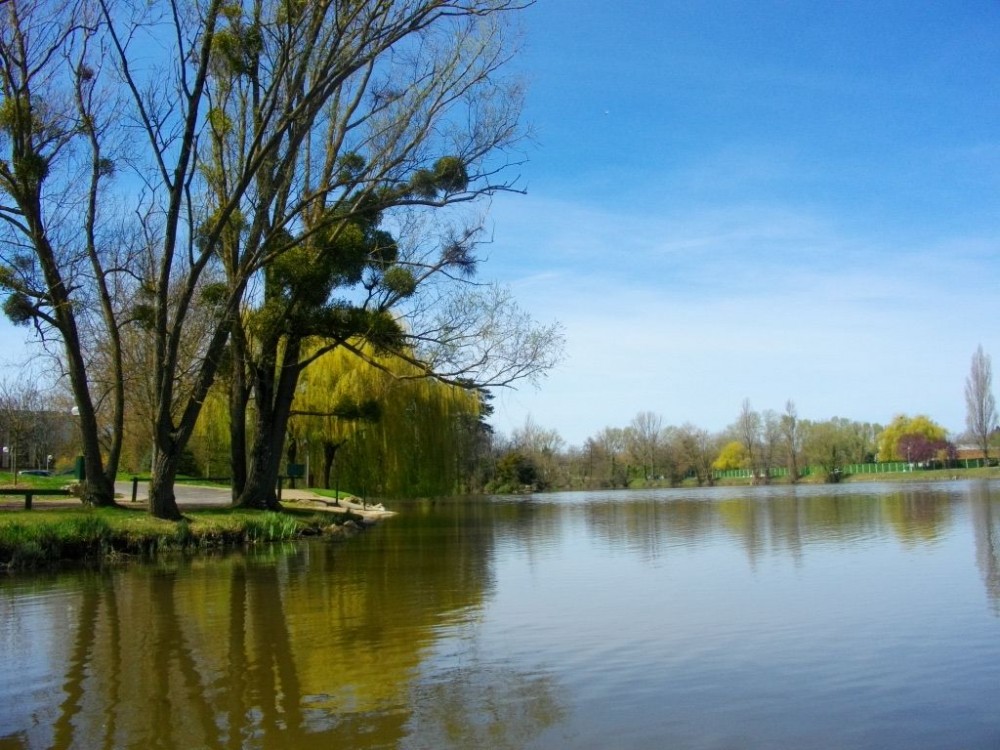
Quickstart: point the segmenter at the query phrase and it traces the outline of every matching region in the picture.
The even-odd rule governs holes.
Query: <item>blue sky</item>
[[[527,117],[535,132],[520,179],[528,194],[495,197],[488,222],[492,239],[480,278],[503,280],[539,321],[560,320],[567,333],[567,358],[539,387],[497,393],[495,425],[506,434],[530,418],[576,446],[606,426],[626,426],[639,411],[655,411],[668,425],[690,422],[715,432],[733,422],[745,397],[758,409],[780,409],[792,398],[805,419],[840,417],[886,423],[897,413],[926,413],[953,432],[964,430],[964,382],[972,353],[979,343],[1000,362],[996,285],[1000,269],[1000,4],[994,0],[956,0],[946,3],[760,0],[700,2],[542,0],[522,14],[526,47],[516,63],[529,82]],[[13,360],[23,335],[0,321],[0,360]]]
[[[840,417],[885,423],[898,413],[926,413],[953,432],[964,430],[964,383],[976,345],[1000,358],[996,284],[1000,261],[1000,2],[658,2],[584,3],[567,0],[541,0],[524,14],[526,49],[517,62],[530,81],[527,117],[537,134],[522,172],[526,196],[501,196],[492,204],[490,259],[482,272],[511,284],[522,304],[541,320],[559,319],[567,329],[568,357],[538,388],[498,393],[495,425],[506,434],[530,418],[576,446],[606,426],[626,426],[639,411],[655,411],[668,425],[690,422],[715,432],[734,421],[744,397],[756,408],[781,410],[791,398],[804,419]]]

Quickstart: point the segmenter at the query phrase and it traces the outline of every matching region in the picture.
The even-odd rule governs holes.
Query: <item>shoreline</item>
[[[204,554],[274,543],[321,537],[335,543],[352,537],[396,513],[342,497],[337,506],[331,499],[299,491],[283,498],[283,511],[248,510],[216,505],[185,504],[180,508],[183,516],[179,522],[153,518],[145,512],[145,504],[120,503],[114,508],[92,508],[62,497],[36,501],[32,510],[25,510],[22,501],[4,502],[0,514],[0,571],[11,573],[120,565],[135,561],[150,561],[163,554]]]
[[[321,537],[334,542],[349,538],[385,519],[398,514],[378,504],[360,503],[356,497],[344,497],[338,501],[308,490],[285,490],[282,494],[282,512],[236,509],[220,503],[190,503],[182,505],[183,520],[175,522],[156,519],[145,513],[145,504],[124,501],[114,508],[91,508],[83,506],[77,498],[37,498],[31,510],[24,510],[23,500],[13,498],[0,502],[0,570],[10,573],[78,567],[98,567],[154,559],[161,554],[205,554],[263,544]],[[1000,480],[1000,467],[989,468],[925,470],[879,474],[849,475],[840,479],[842,484],[942,482],[968,480]],[[699,487],[689,482],[674,486],[694,488],[755,486],[747,479],[733,479]],[[624,489],[668,488],[664,483],[640,483]],[[806,479],[798,483],[805,485],[837,484]],[[770,482],[773,486],[792,485],[785,477]]]
[[[911,483],[974,480],[1000,480],[1000,467],[980,467],[978,468],[928,469],[916,469],[912,471],[857,474],[847,474],[842,476],[839,482],[825,482],[817,475],[806,475],[794,483],[789,481],[787,476],[775,477],[766,483],[753,483],[749,477],[719,479],[712,484],[698,484],[693,480],[686,480],[673,486],[668,483],[636,481],[625,488],[612,488],[618,489],[687,488],[693,489],[717,487],[790,486],[799,485],[816,486],[845,484],[886,483]]]
[[[358,502],[356,497],[352,496],[343,497],[336,501],[328,497],[306,490],[284,490],[282,494],[281,505],[286,508],[343,514],[356,514],[369,521],[374,522],[397,515],[395,511],[388,510],[380,503],[366,503]]]

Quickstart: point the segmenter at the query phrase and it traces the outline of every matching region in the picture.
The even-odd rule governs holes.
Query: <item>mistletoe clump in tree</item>
[[[391,311],[398,302],[414,294],[418,283],[410,269],[397,263],[400,249],[392,235],[380,228],[381,216],[377,199],[371,196],[355,202],[347,215],[342,215],[339,206],[328,209],[319,217],[318,226],[301,238],[281,233],[273,241],[286,245],[265,271],[261,305],[245,313],[235,337],[243,346],[234,347],[234,366],[245,374],[232,380],[231,421],[233,492],[235,503],[249,507],[277,507],[275,488],[280,468],[281,453],[295,396],[304,368],[334,347],[349,345],[363,357],[362,341],[379,352],[400,351],[404,346],[404,330]],[[248,449],[246,438],[247,406],[252,393],[254,397],[252,444]],[[354,300],[344,295],[351,291],[361,290]],[[318,342],[305,351],[305,343]]]

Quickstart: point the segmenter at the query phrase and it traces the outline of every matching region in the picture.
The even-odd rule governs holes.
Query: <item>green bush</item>
[[[268,513],[258,517],[247,518],[245,535],[248,542],[263,542],[280,541],[293,538],[298,535],[299,528],[296,520],[292,517],[278,513]]]

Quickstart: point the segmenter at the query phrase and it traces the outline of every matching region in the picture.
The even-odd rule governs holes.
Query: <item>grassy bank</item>
[[[42,568],[69,562],[99,563],[149,557],[164,552],[186,552],[288,540],[321,533],[350,519],[348,515],[289,510],[280,513],[232,509],[190,510],[179,523],[155,519],[143,511],[119,508],[81,509],[54,509],[41,512],[6,511],[0,515],[0,568],[21,570]]]
[[[945,481],[967,479],[1000,479],[1000,467],[983,467],[966,469],[960,468],[927,470],[917,469],[913,471],[878,474],[859,474],[846,476],[843,481],[852,483],[869,482],[904,483]]]
[[[840,477],[840,483],[908,483],[931,482],[978,479],[1000,479],[1000,468],[994,467],[964,469],[960,468],[942,469],[916,469],[912,471],[900,472],[845,474]],[[802,477],[798,484],[830,484],[821,473]],[[771,484],[789,484],[787,477],[772,480]],[[737,480],[736,484],[749,484],[748,480],[741,481]]]
[[[858,474],[845,474],[839,480],[843,483],[909,483],[980,479],[989,480],[1000,480],[1000,467],[981,468],[957,468],[933,470],[915,469],[914,471]],[[676,487],[695,488],[709,485],[699,485],[695,479],[689,477],[675,486],[664,480],[654,480],[650,481],[634,480],[629,484],[629,489],[655,489]],[[738,478],[720,478],[715,481],[714,486],[725,487],[746,487],[754,485],[749,476]],[[805,485],[817,485],[830,484],[821,473],[802,476],[796,484]],[[771,478],[769,485],[791,485],[788,476]],[[601,488],[573,487],[561,489],[584,490]]]

